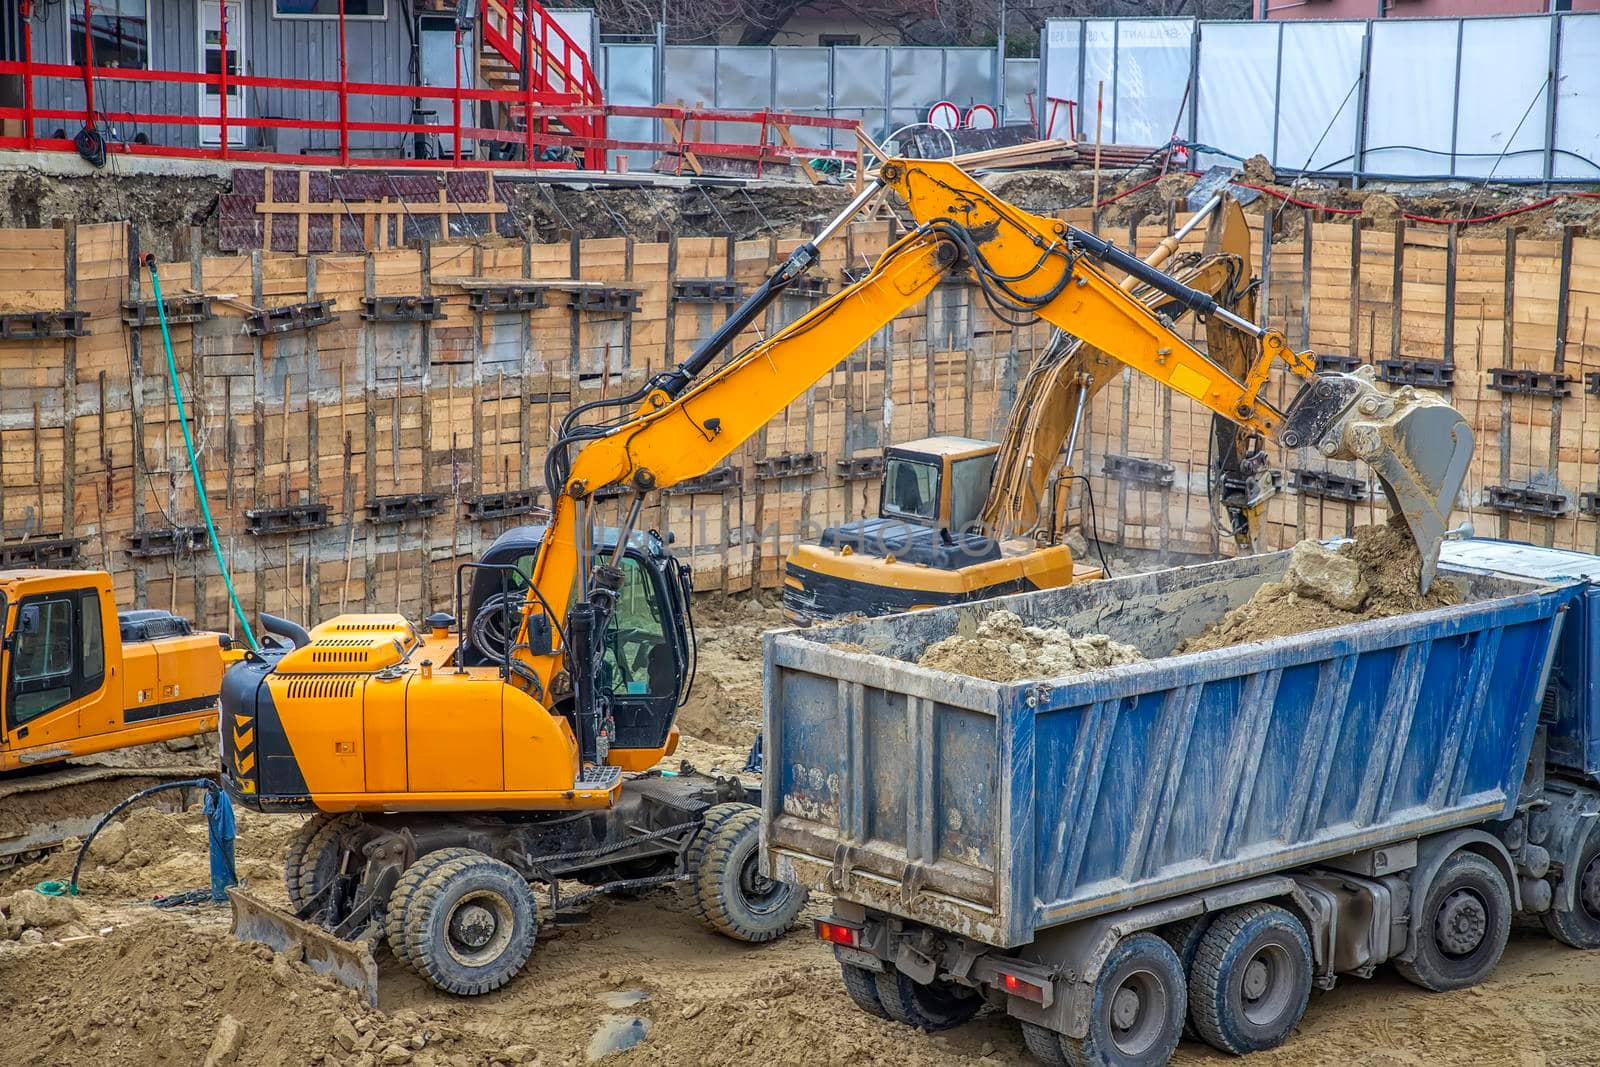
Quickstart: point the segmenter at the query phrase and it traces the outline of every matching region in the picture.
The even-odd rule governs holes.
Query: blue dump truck
[[[1019,1020],[1030,1052],[1047,1064],[1162,1064],[1185,1032],[1236,1055],[1285,1042],[1304,1013],[1310,991],[1388,963],[1425,990],[1450,991],[1480,982],[1500,960],[1514,915],[1536,916],[1556,940],[1581,949],[1600,948],[1600,592],[1600,556],[1471,539],[1447,545],[1440,571],[1466,594],[1460,605],[1201,653],[1171,653],[1286,570],[1287,552],[1214,563],[767,637],[763,855],[767,874],[831,893],[834,909],[815,931],[833,946],[849,994],[865,1012],[928,1030],[957,1025],[988,1004]],[[1141,649],[1147,661],[1061,678],[1002,684],[918,667],[920,651],[1002,607],[1031,624],[1106,635]]]

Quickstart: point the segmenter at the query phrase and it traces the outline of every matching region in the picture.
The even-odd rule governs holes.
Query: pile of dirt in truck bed
[[[1141,651],[1100,634],[1076,635],[1061,629],[1025,626],[1020,617],[1011,611],[993,611],[980,620],[972,634],[959,633],[932,644],[918,657],[919,666],[1000,682],[1009,682],[1030,678],[1060,677],[1144,660]]]
[[[1204,651],[1458,604],[1463,592],[1450,580],[1437,576],[1426,595],[1418,592],[1421,557],[1404,524],[1395,519],[1383,524],[1358,528],[1352,540],[1333,551],[1316,541],[1304,541],[1294,547],[1284,580],[1264,584],[1247,602],[1227,613],[1216,625],[1180,645],[1176,652]]]

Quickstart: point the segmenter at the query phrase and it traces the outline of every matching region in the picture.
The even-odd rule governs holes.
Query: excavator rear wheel
[[[339,869],[339,851],[338,838],[341,832],[360,820],[358,815],[318,813],[306,821],[296,832],[289,844],[285,861],[286,890],[292,907],[297,913],[322,890]]]
[[[404,928],[408,960],[423,978],[442,990],[461,995],[480,995],[503,986],[521,970],[534,948],[537,924],[537,904],[528,882],[510,866],[476,851],[441,863],[419,882],[405,909]]]
[[[707,811],[707,823],[698,833],[690,854],[690,877],[695,890],[697,916],[708,926],[732,939],[760,944],[778,938],[793,924],[808,899],[804,888],[764,878],[758,870],[760,812],[751,805],[717,805]],[[723,815],[721,809],[734,806],[737,810]],[[718,816],[714,826],[710,817]]]
[[[448,861],[479,854],[464,846],[436,850],[420,856],[403,872],[387,902],[385,917],[385,933],[391,949],[396,958],[405,963],[412,964],[405,934],[405,919],[407,908],[423,880]]]

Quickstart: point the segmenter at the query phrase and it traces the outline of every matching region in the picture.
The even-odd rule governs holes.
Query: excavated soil
[[[1000,682],[1010,682],[1030,678],[1052,678],[1087,672],[1145,659],[1139,650],[1100,634],[1075,635],[1060,629],[1025,626],[1015,612],[993,611],[978,622],[973,634],[956,634],[930,645],[917,660],[920,666]]]
[[[1318,542],[1303,542],[1294,548],[1285,580],[1264,584],[1246,603],[1228,613],[1217,625],[1179,645],[1178,652],[1204,651],[1461,603],[1462,591],[1447,579],[1437,577],[1426,594],[1419,593],[1420,556],[1403,523],[1395,521],[1356,529],[1354,539],[1332,553]]]
[[[262,948],[237,944],[228,937],[226,910],[208,904],[161,912],[144,903],[153,895],[201,887],[208,881],[203,815],[138,809],[86,865],[81,897],[50,902],[28,888],[71,867],[62,855],[11,873],[0,886],[0,989],[6,990],[6,1041],[0,1044],[0,1065],[185,1065],[490,1067],[505,1064],[563,1067],[593,1063],[789,1067],[870,1064],[886,1067],[994,1067],[1031,1063],[1014,1022],[990,1011],[954,1031],[928,1035],[868,1016],[854,1007],[843,990],[831,952],[806,932],[811,918],[828,914],[828,901],[815,897],[788,938],[762,947],[739,944],[707,931],[663,892],[640,900],[604,902],[579,924],[545,922],[524,973],[497,993],[469,1000],[441,994],[380,950],[380,1001],[373,1011],[344,989]],[[1313,997],[1305,1020],[1286,1046],[1250,1057],[1260,1067],[1586,1066],[1600,1045],[1600,1014],[1591,991],[1600,980],[1600,954],[1563,949],[1541,933],[1519,927],[1501,965],[1483,986],[1453,994],[1427,994],[1382,969],[1371,981],[1352,979]],[[711,669],[726,692],[757,693],[750,707],[725,694],[722,727],[741,737],[759,708],[759,631],[774,619],[730,601],[706,606],[700,625],[730,652]],[[301,817],[239,811],[239,870],[254,890],[280,902],[283,852]],[[1229,1059],[1186,1042],[1173,1061],[1180,1065],[1229,1063]],[[744,757],[734,748],[685,734],[683,752]]]

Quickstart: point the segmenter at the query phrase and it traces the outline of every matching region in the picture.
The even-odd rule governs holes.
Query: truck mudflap
[[[292,960],[305,963],[313,972],[329,976],[358,993],[369,1007],[376,1008],[378,996],[378,975],[371,940],[347,941],[314,924],[300,919],[235,886],[227,890],[232,910],[230,933],[240,941],[262,943]]]

